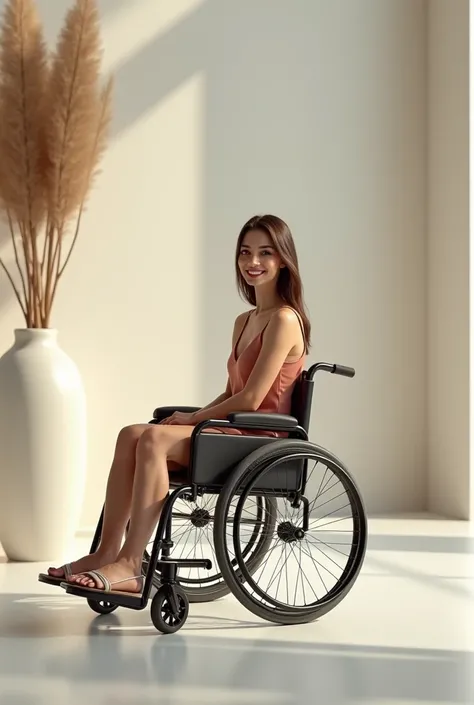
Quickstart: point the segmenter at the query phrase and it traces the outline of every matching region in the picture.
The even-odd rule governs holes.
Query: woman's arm
[[[209,419],[217,419],[226,418],[230,413],[242,411],[254,411],[258,409],[268,393],[282,366],[291,350],[301,335],[300,326],[295,313],[287,309],[281,309],[272,316],[263,339],[262,348],[244,389],[239,393],[229,397],[217,404],[200,410],[192,414],[192,423],[196,424]]]
[[[203,411],[216,406],[220,404],[233,395],[231,395],[230,382],[228,378],[226,389],[225,392],[221,394],[207,405],[201,408],[200,411]]]
[[[200,409],[195,414],[189,413],[176,412],[159,423],[166,425],[183,424],[194,424],[200,421],[194,421],[195,415],[199,413],[203,418],[215,418],[214,413],[216,409],[219,410],[223,404],[225,405],[228,399],[232,397],[230,381],[228,378],[225,392],[220,395],[208,404]],[[237,317],[234,324],[232,339],[232,350],[233,350],[249,312],[245,312]],[[213,411],[209,416],[209,410]]]

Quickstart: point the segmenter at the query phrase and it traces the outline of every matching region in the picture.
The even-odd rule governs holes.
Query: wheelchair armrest
[[[160,420],[168,417],[172,415],[176,411],[187,413],[193,413],[199,410],[202,407],[190,406],[163,406],[155,409],[153,413],[153,419]]]
[[[230,423],[242,425],[262,430],[274,430],[294,428],[298,427],[298,420],[294,417],[289,415],[257,412],[235,412],[228,415],[227,418]]]

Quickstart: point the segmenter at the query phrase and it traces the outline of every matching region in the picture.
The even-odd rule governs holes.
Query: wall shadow
[[[199,395],[205,401],[226,384],[225,366],[234,316],[247,306],[239,301],[234,285],[233,258],[237,233],[244,221],[256,212],[275,211],[292,223],[296,232],[300,223],[306,223],[313,204],[314,181],[307,178],[313,171],[320,138],[315,134],[314,142],[302,145],[300,135],[313,132],[314,103],[309,106],[308,85],[320,82],[322,69],[308,62],[313,44],[338,28],[326,21],[324,5],[321,9],[321,27],[314,27],[305,21],[305,0],[297,0],[289,23],[287,9],[277,3],[228,0],[207,0],[199,5],[166,33],[150,41],[117,70],[116,104],[113,133],[117,138],[131,128],[159,102],[197,72],[201,72],[205,80],[203,204],[201,259],[195,265],[201,274],[202,290],[195,293],[200,301],[200,340],[197,344],[203,351]],[[311,240],[307,238],[298,244],[302,271],[311,291]],[[287,36],[298,35],[298,43],[289,50]],[[299,81],[290,80],[296,73]]]
[[[132,6],[136,4],[140,0],[99,0],[99,9],[100,13],[103,18],[107,18],[108,15],[112,15],[123,9],[123,8]]]
[[[396,551],[444,553],[465,553],[470,554],[474,553],[474,537],[452,536],[429,536],[407,535],[369,534],[368,546],[371,551]]]

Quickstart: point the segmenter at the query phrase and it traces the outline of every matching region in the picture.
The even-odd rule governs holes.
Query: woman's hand
[[[168,425],[195,425],[194,417],[194,413],[175,411],[171,416],[164,419],[159,424]]]

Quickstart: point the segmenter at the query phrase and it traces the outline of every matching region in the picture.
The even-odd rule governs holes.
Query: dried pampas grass
[[[100,78],[101,53],[99,15],[96,0],[76,0],[66,16],[54,53],[48,58],[41,25],[34,0],[7,0],[0,28],[0,207],[10,230],[15,260],[13,273],[0,257],[0,264],[10,280],[28,327],[48,328],[58,283],[69,260],[78,235],[82,214],[108,140],[112,109],[112,78],[102,89]]]

